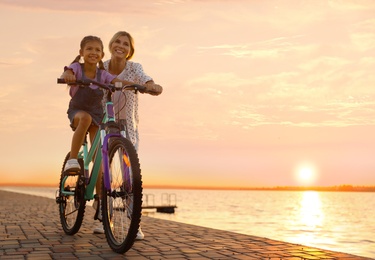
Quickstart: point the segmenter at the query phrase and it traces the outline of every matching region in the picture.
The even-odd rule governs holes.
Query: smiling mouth
[[[119,54],[124,54],[124,51],[123,51],[116,49],[115,48],[115,52]]]

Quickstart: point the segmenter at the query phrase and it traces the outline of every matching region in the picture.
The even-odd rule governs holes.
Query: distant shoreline
[[[148,189],[180,189],[203,190],[243,190],[266,191],[321,191],[344,192],[375,192],[375,186],[359,186],[349,185],[327,186],[287,186],[265,187],[221,187],[199,186],[181,186],[173,185],[175,186],[165,185],[144,185],[143,188]],[[0,183],[0,187],[56,187],[56,184],[46,184],[42,185],[19,183]]]

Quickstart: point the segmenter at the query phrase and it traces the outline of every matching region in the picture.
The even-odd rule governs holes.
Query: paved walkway
[[[92,235],[92,229],[96,224],[93,219],[94,211],[91,207],[87,207],[84,222],[79,232],[73,236],[65,235],[60,225],[57,205],[53,199],[4,191],[0,190],[0,259],[119,259],[128,259],[132,260],[151,259],[265,259],[273,260],[280,259],[324,259],[363,260],[367,258],[277,241],[269,239],[223,231],[148,217],[142,217],[142,228],[146,236],[144,240],[136,242],[131,250],[123,255],[116,254],[108,247],[104,235]]]

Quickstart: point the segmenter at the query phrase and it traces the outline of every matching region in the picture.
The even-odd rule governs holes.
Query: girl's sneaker
[[[79,164],[77,159],[68,159],[66,163],[64,168],[64,172],[70,172],[68,173],[72,172],[75,173],[80,171],[81,167],[80,168],[80,164]]]

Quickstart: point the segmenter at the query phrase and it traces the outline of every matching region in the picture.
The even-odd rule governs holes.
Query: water
[[[174,214],[157,213],[153,210],[142,213],[148,216],[234,232],[310,246],[336,251],[375,258],[375,193],[357,192],[270,191],[194,190],[180,190],[144,189],[144,203],[159,205],[165,203],[169,193],[172,205],[176,199],[177,208]],[[56,188],[16,187],[0,187],[2,189],[48,197],[54,199]]]

